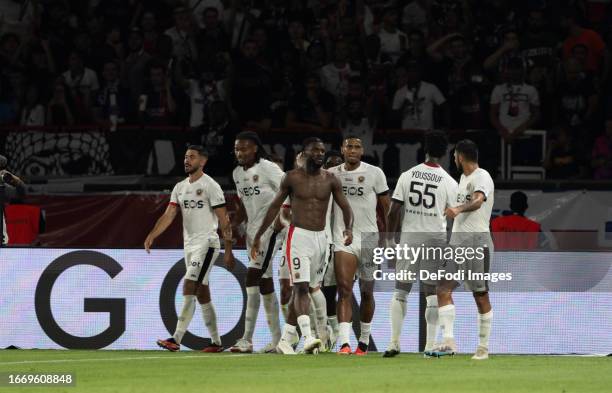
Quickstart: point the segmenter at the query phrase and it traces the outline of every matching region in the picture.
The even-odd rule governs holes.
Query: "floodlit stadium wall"
[[[182,250],[155,250],[149,255],[142,250],[103,249],[91,250],[18,248],[0,250],[0,283],[3,295],[0,300],[0,348],[14,345],[23,348],[157,349],[155,339],[169,337],[173,331],[182,302],[181,287],[184,265]],[[495,313],[490,348],[493,353],[612,353],[612,294],[608,291],[558,292],[540,291],[530,292],[492,292],[491,298]],[[217,260],[210,277],[212,296],[224,345],[232,345],[242,334],[246,296],[241,282],[246,270],[247,252],[239,250],[234,252],[239,262],[232,273],[222,267],[222,258]],[[456,293],[457,316],[455,332],[460,352],[472,352],[477,345],[478,335],[476,309],[470,293]],[[372,329],[373,344],[380,351],[388,345],[390,332],[389,305],[392,293],[375,292],[376,308]],[[410,295],[401,343],[402,351],[418,352],[419,311],[419,295],[414,291]],[[207,342],[207,332],[197,309],[183,344],[192,349],[201,349]],[[262,307],[254,337],[255,349],[260,348],[269,342],[270,338]],[[495,252],[495,258],[504,258],[506,262],[526,257],[523,252]],[[588,258],[604,256],[610,260],[610,254],[583,252],[574,256]],[[601,279],[606,282],[612,281],[612,272],[606,268]],[[555,255],[536,252],[529,255],[540,258]]]

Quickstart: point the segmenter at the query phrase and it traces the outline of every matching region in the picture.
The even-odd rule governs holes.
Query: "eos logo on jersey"
[[[185,209],[202,208],[204,207],[204,201],[200,200],[184,200],[183,202],[183,206]]]
[[[364,187],[358,186],[360,187],[354,186],[343,186],[343,193],[347,196],[362,196],[364,193]]]
[[[252,186],[250,187],[238,188],[238,190],[241,196],[246,197],[251,196],[260,195],[260,191],[259,186]]]
[[[468,195],[458,194],[457,197],[457,203],[463,203],[471,201],[471,196],[469,193]]]

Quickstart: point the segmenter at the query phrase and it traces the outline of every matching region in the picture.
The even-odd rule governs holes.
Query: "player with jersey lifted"
[[[289,229],[286,242],[286,258],[293,287],[293,298],[287,322],[284,327],[282,337],[277,347],[278,351],[284,354],[295,354],[293,346],[298,340],[296,324],[299,324],[302,334],[305,338],[304,351],[309,352],[316,350],[321,346],[322,341],[312,335],[309,313],[310,305],[309,288],[315,289],[319,287],[325,270],[328,240],[325,232],[326,218],[329,202],[332,196],[342,213],[344,245],[350,245],[352,241],[353,214],[337,178],[322,168],[325,151],[324,143],[319,138],[309,138],[304,143],[305,167],[288,171],[281,183],[280,190],[268,208],[266,215],[255,236],[251,250],[251,256],[254,257],[262,246],[261,239],[273,222],[286,198],[290,196],[292,224]]]
[[[335,260],[334,264],[338,293],[337,316],[339,323],[338,343],[340,347],[337,354],[347,355],[352,353],[349,342],[352,320],[353,281],[356,273],[359,272],[359,283],[361,296],[360,311],[360,335],[355,355],[366,355],[368,350],[372,319],[374,314],[375,306],[373,291],[375,266],[371,256],[362,247],[362,235],[379,232],[377,224],[377,204],[380,203],[384,212],[383,226],[387,227],[386,220],[390,202],[386,177],[381,169],[361,161],[364,151],[362,141],[358,137],[348,136],[343,141],[341,149],[345,163],[329,169],[341,183],[343,192],[356,216],[353,229],[353,242],[349,245],[343,244],[343,227],[339,209],[334,205],[333,230]]]
[[[491,259],[493,251],[493,244],[489,229],[489,225],[494,199],[494,183],[489,173],[478,166],[478,149],[476,144],[469,140],[461,140],[455,147],[455,163],[462,174],[460,179],[455,207],[447,208],[445,212],[447,217],[454,219],[451,238],[451,245],[455,247],[484,247],[484,258],[474,258],[459,265],[453,263],[449,264],[450,269],[464,270],[466,279],[464,283],[466,289],[472,291],[478,311],[479,331],[479,344],[472,359],[477,360],[488,359],[488,345],[493,314],[488,293],[488,284],[487,280],[467,279],[468,272],[477,273],[489,273]],[[443,342],[440,347],[435,349],[437,354],[452,354],[456,352],[456,346],[453,333],[455,314],[455,308],[452,298],[452,291],[459,283],[442,280],[437,287],[439,323],[443,330]]]
[[[149,253],[155,239],[167,229],[175,218],[180,208],[183,219],[183,231],[186,271],[183,289],[184,302],[178,318],[176,329],[172,337],[164,340],[160,339],[156,342],[160,347],[173,351],[180,351],[180,344],[194,314],[196,297],[200,305],[204,322],[208,329],[212,343],[202,350],[205,352],[223,352],[223,347],[217,327],[215,308],[212,303],[208,284],[210,272],[219,254],[220,244],[217,228],[220,223],[225,245],[224,263],[231,270],[236,265],[232,252],[232,232],[225,206],[226,202],[221,188],[217,182],[202,172],[208,157],[202,146],[193,145],[188,147],[184,161],[184,168],[189,177],[175,185],[171,195],[170,202],[165,211],[146,238],[144,248]]]
[[[248,251],[255,235],[272,200],[278,191],[284,173],[277,164],[265,159],[265,150],[259,137],[256,133],[249,131],[243,131],[236,136],[234,148],[235,155],[238,165],[233,172],[233,178],[239,198],[239,207],[231,225],[240,225],[243,221],[247,221],[246,241]],[[261,247],[256,256],[250,257],[246,277],[246,285],[247,298],[244,335],[230,348],[230,352],[249,353],[253,351],[252,339],[260,306],[260,292],[263,302],[268,324],[273,339],[261,352],[274,352],[280,338],[279,308],[277,296],[274,290],[272,261],[282,242],[279,232],[279,228],[270,227],[261,237]]]
[[[448,143],[444,131],[431,131],[426,134],[424,140],[425,162],[415,166],[402,174],[398,180],[391,202],[388,233],[392,235],[398,231],[401,221],[401,244],[416,247],[423,245],[430,247],[443,247],[447,244],[446,237],[447,220],[444,215],[445,209],[455,204],[457,192],[457,183],[440,165],[440,161],[447,153]],[[383,357],[394,357],[400,353],[400,337],[407,306],[407,298],[413,283],[408,281],[397,281],[390,308],[391,320],[391,340]],[[438,306],[436,294],[436,282],[423,280],[420,286],[426,297],[425,319],[427,324],[425,352],[430,351],[434,348],[438,325]],[[418,261],[396,261],[396,272],[404,270],[414,272],[418,278],[420,269],[430,272],[438,272],[438,261],[426,258]]]

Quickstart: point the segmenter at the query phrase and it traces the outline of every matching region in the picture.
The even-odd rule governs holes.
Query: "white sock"
[[[437,295],[431,295],[426,297],[427,304],[425,312],[425,319],[427,324],[426,339],[425,351],[433,349],[437,336],[439,323],[438,325],[438,310]]]
[[[400,289],[395,289],[391,302],[391,308],[390,312],[391,314],[391,342],[399,344],[400,337],[407,306],[407,297],[410,292]]]
[[[336,337],[338,336],[338,329],[339,329],[337,316],[335,315],[333,316],[328,316],[328,321]]]
[[[490,311],[484,314],[479,314],[479,345],[484,347],[488,349],[489,339],[490,335],[493,312],[491,309]]]
[[[212,343],[219,345],[222,345],[221,340],[218,331],[216,314],[214,306],[212,302],[208,302],[210,303],[200,304],[202,312],[203,319],[206,326],[209,332],[211,339]]]
[[[371,323],[360,322],[360,327],[361,329],[359,341],[367,345],[369,345],[370,336],[371,330]]]
[[[256,324],[258,314],[260,305],[260,301],[259,286],[251,286],[246,288],[247,296],[247,302],[245,316],[245,330],[243,336],[243,338],[251,342]]]
[[[453,329],[454,329],[455,311],[455,307],[452,303],[438,308],[438,317],[439,323],[443,330],[443,339],[449,339],[454,338],[454,334]]]
[[[314,336],[318,336],[316,329],[317,324],[317,320],[315,306],[314,301],[310,293],[309,296],[310,300],[309,311],[310,324],[311,330],[311,334]]]
[[[301,331],[305,339],[310,339],[308,338],[312,337],[311,324],[310,316],[308,315],[301,315],[297,317],[297,321]]]
[[[184,295],[184,301],[183,306],[179,315],[178,314],[178,319],[175,332],[173,335],[173,337],[177,344],[180,344],[185,333],[192,319],[195,309],[195,303],[196,295]]]
[[[281,304],[280,308],[285,322],[288,320],[289,310],[289,303],[285,304]]]
[[[272,341],[275,346],[280,339],[281,333],[279,319],[279,306],[275,291],[270,293],[262,296],[263,300],[264,308],[266,315],[268,324],[272,337]]]
[[[283,331],[282,333],[281,340],[285,341],[291,344],[295,343],[295,342],[299,341],[299,337],[297,333],[296,326],[291,325],[287,323],[283,326]]]
[[[349,344],[350,336],[351,323],[347,322],[340,322],[339,325],[339,332],[338,339],[339,345],[340,347],[345,344]]]
[[[311,294],[312,299],[314,304],[316,317],[316,327],[319,338],[323,339],[327,339],[327,306],[325,297],[321,290],[317,290]]]

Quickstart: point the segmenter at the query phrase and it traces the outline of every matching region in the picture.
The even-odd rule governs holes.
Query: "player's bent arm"
[[[169,227],[176,217],[178,208],[177,205],[170,203],[167,207],[165,211],[162,215],[157,221],[153,228],[148,235],[145,241],[145,248],[148,252],[154,240],[160,235]]]
[[[263,221],[255,236],[255,240],[256,239],[260,238],[267,229],[274,221],[277,217],[283,203],[289,194],[289,182],[288,180],[289,176],[285,176],[282,181],[279,190],[274,199],[270,205],[267,211]]]
[[[470,201],[464,204],[459,206],[456,208],[458,213],[475,211],[479,209],[485,201],[485,196],[483,192],[477,191],[473,193]]]
[[[342,212],[345,229],[352,232],[354,218],[352,210],[348,201],[342,190],[340,182],[336,177],[332,175],[332,194],[335,202],[340,208]]]

